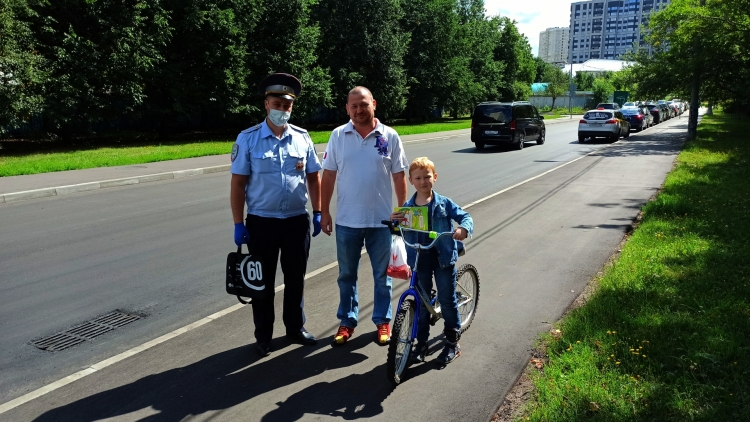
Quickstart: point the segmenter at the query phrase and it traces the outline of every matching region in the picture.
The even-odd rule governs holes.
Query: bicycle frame
[[[422,245],[417,242],[413,243],[409,243],[404,238],[404,242],[407,246],[416,250],[416,256],[410,279],[410,283],[408,289],[402,293],[399,300],[397,309],[400,309],[404,300],[410,296],[414,297],[416,306],[415,312],[415,318],[412,325],[412,338],[417,338],[418,324],[421,306],[426,306],[429,313],[442,319],[442,313],[436,311],[432,305],[428,295],[424,294],[423,289],[418,285],[417,272],[419,258],[421,250],[431,249],[442,236],[449,235],[453,236],[453,232],[444,232],[440,233],[413,229],[402,227],[397,227],[402,231],[410,231],[418,233],[426,233],[434,240],[428,245]],[[462,302],[460,305],[467,302]]]

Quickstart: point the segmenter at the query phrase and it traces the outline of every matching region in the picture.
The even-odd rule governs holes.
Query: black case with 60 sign
[[[226,272],[226,293],[236,295],[241,303],[249,303],[242,300],[241,297],[248,297],[254,299],[264,299],[268,294],[267,289],[263,275],[263,270],[260,256],[256,256],[249,254],[243,254],[240,247],[236,252],[232,252],[227,255]]]

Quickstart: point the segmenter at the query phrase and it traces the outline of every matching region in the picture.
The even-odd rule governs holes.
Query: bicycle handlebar
[[[452,236],[454,232],[442,232],[428,231],[415,229],[404,227],[399,225],[397,221],[385,220],[381,220],[381,224],[388,226],[392,231],[409,231],[419,233],[426,233],[433,241],[428,245],[424,245],[417,243],[409,243],[404,238],[404,243],[408,246],[414,249],[429,249],[433,247],[439,239],[443,236],[448,235]]]

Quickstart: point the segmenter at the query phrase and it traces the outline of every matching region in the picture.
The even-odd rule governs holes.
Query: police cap
[[[299,96],[302,88],[301,83],[295,76],[285,73],[275,73],[270,75],[269,75],[259,84],[258,89],[259,94],[264,97],[269,95],[290,100],[295,100],[297,96]]]

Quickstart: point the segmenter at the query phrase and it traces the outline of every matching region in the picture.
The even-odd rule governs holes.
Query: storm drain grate
[[[57,351],[62,350],[92,339],[115,329],[140,319],[139,316],[116,311],[111,313],[106,314],[64,331],[39,340],[32,341],[31,344],[40,349],[48,351]]]
[[[76,337],[65,333],[59,333],[31,343],[39,349],[50,351],[55,351],[62,350],[83,342],[85,339],[80,337]]]
[[[112,313],[104,315],[95,319],[91,321],[92,323],[110,326],[115,328],[123,326],[141,318],[136,315],[128,314],[120,312],[112,312]]]

